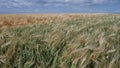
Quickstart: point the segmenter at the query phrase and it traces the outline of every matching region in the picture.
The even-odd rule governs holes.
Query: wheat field
[[[120,68],[120,15],[114,14],[10,14],[4,15],[0,15],[0,68]]]

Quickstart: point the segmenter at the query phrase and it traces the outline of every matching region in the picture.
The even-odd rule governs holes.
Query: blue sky
[[[120,0],[0,0],[0,13],[120,13]]]

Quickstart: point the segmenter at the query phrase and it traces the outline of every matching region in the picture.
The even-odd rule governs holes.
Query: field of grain
[[[13,26],[28,25],[32,25],[30,24],[34,25],[40,23],[44,23],[59,22],[64,22],[70,20],[76,20],[80,18],[91,17],[92,16],[96,16],[96,14],[94,14],[90,15],[92,14],[7,14],[9,15],[2,14],[4,15],[0,15],[0,27],[9,27]],[[97,14],[98,15],[100,16],[100,14]]]
[[[0,15],[0,68],[120,68],[120,15],[106,14],[21,14],[12,14],[14,15],[8,14],[10,15]]]

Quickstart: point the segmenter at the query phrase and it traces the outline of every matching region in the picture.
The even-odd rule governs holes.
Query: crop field
[[[0,68],[120,68],[120,15],[114,14],[10,14],[6,15],[2,14],[4,15],[0,15]]]

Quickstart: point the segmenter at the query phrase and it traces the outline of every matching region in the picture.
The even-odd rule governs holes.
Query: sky
[[[120,13],[120,0],[0,0],[0,14],[9,13]]]

